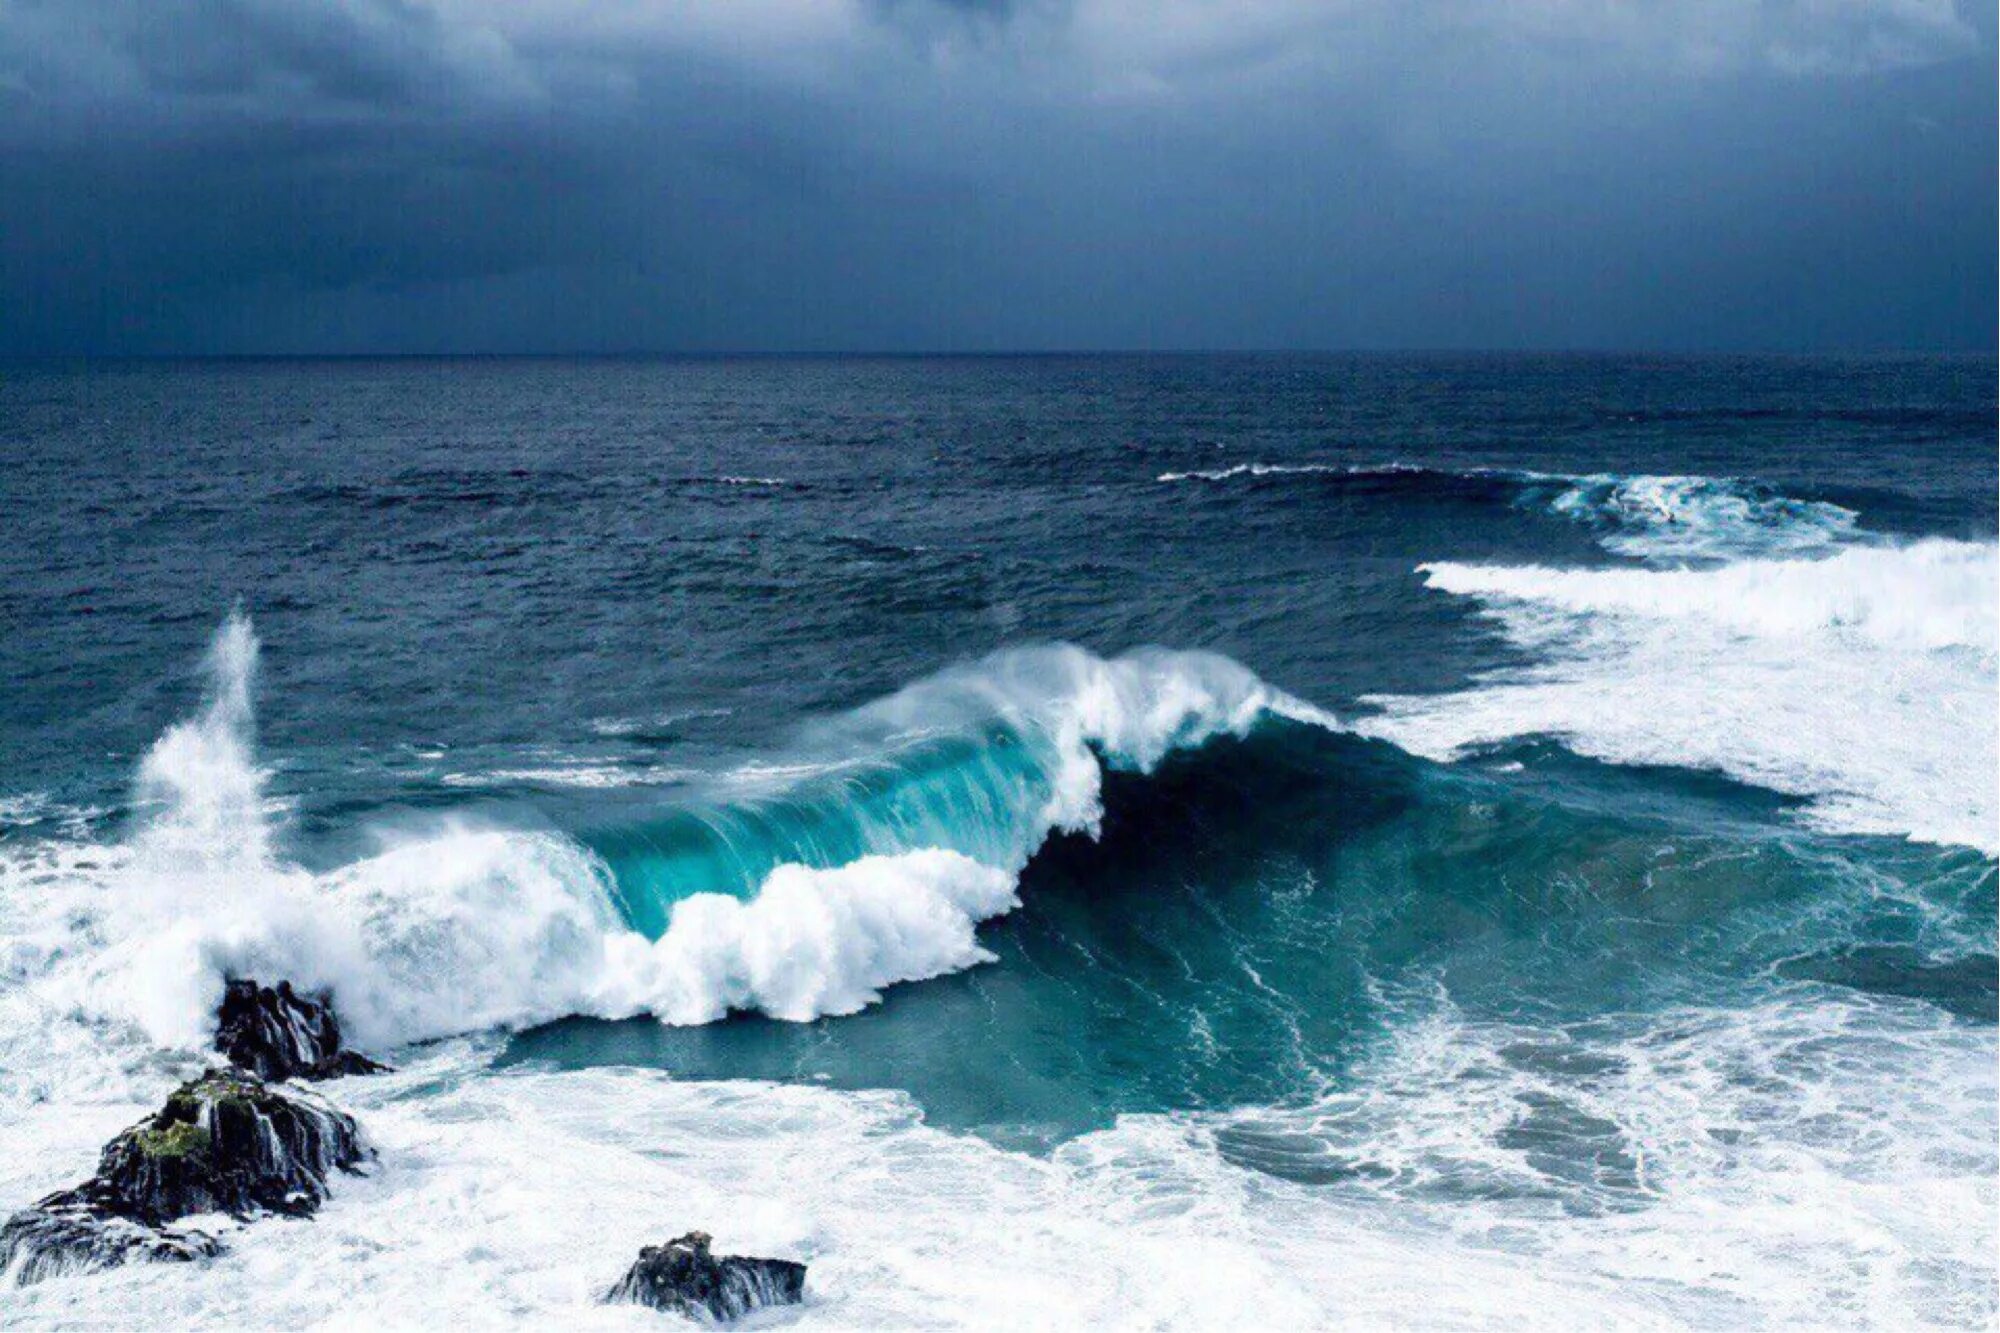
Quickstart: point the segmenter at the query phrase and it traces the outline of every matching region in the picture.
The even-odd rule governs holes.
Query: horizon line
[[[1258,357],[1505,357],[1524,358],[1799,359],[1992,358],[2000,355],[2000,347],[1899,347],[1788,349],[1756,348],[1595,347],[1585,346],[1541,347],[1353,346],[1337,347],[1146,348],[882,349],[839,350],[784,348],[524,350],[211,351],[0,351],[0,363],[48,362],[303,361],[546,360],[921,360]]]

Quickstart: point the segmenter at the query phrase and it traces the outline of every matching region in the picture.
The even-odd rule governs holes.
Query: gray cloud
[[[572,348],[1403,345],[1992,345],[1994,153],[1992,34],[1947,0],[1631,3],[1602,0],[1243,0],[619,0],[597,5],[396,0],[13,1],[0,11],[0,351]]]

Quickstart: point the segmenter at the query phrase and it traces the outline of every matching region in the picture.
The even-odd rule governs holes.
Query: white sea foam
[[[1857,513],[1827,502],[1797,500],[1751,482],[1695,476],[1605,475],[1566,477],[1567,487],[1549,503],[1553,512],[1605,528],[1599,539],[1608,551],[1651,560],[1713,560],[1828,552],[1857,537]]]
[[[1496,567],[1441,563],[1422,567],[1431,586],[1457,595],[1542,606],[1568,614],[1628,616],[1645,620],[1707,623],[1752,640],[1804,640],[1830,633],[1885,649],[1916,652],[1959,647],[1992,654],[2000,624],[1996,607],[1995,548],[1991,545],[1935,540],[1902,547],[1851,549],[1825,560],[1748,560],[1710,571],[1556,570],[1537,567]]]
[[[29,791],[0,798],[0,833],[10,829],[34,829],[64,832],[73,837],[80,836],[94,823],[110,813],[101,807],[70,804],[57,799],[47,792]]]
[[[1954,1023],[1922,1003],[1781,996],[1744,1012],[1689,1010],[1572,1030],[1474,1024],[1447,1010],[1408,1025],[1358,1072],[1354,1091],[1298,1110],[1130,1116],[1037,1158],[931,1128],[905,1095],[754,1083],[680,1083],[649,1069],[489,1070],[490,1043],[454,1043],[412,1056],[400,1073],[340,1085],[382,1156],[370,1178],[344,1178],[311,1226],[264,1223],[231,1234],[231,1253],[212,1266],[146,1265],[0,1293],[9,1325],[656,1327],[653,1312],[597,1303],[641,1246],[696,1227],[715,1233],[719,1250],[798,1258],[810,1264],[806,1305],[784,1321],[798,1328],[1512,1326],[1525,1310],[1559,1311],[1566,1325],[1629,1328],[1991,1326],[1993,1274],[1995,1048],[1992,1028]],[[25,1198],[67,1182],[99,1142],[171,1085],[168,1070],[135,1074],[125,1102],[24,1108],[9,1130],[45,1150],[0,1156],[0,1197]],[[1284,1158],[1295,1168],[1344,1163],[1349,1171],[1287,1179]]]
[[[334,1197],[309,1227],[268,1222],[233,1234],[230,1254],[211,1267],[142,1266],[0,1294],[10,1326],[84,1322],[157,1326],[311,1325],[655,1328],[662,1317],[643,1308],[602,1306],[599,1298],[643,1246],[696,1227],[714,1232],[719,1250],[795,1257],[810,1263],[807,1305],[784,1322],[822,1328],[1222,1326],[1255,1311],[1275,1326],[1306,1327],[1337,1306],[1346,1266],[1310,1261],[1320,1235],[1280,1232],[1251,1208],[1254,1193],[1186,1134],[1136,1125],[1126,1151],[1051,1162],[929,1129],[905,1096],[755,1084],[682,1084],[642,1070],[488,1073],[471,1051],[429,1055],[397,1075],[341,1085],[342,1102],[363,1120],[382,1161],[369,1179],[338,1179]],[[65,1178],[40,1159],[6,1162],[0,1190],[19,1197]],[[82,1135],[58,1132],[58,1143],[81,1147]]]
[[[102,850],[42,876],[40,910],[9,942],[24,996],[35,1011],[135,1027],[163,1048],[195,1050],[204,1044],[226,976],[287,977],[304,986],[332,988],[355,1039],[378,1048],[444,1034],[520,1026],[572,1014],[624,1017],[646,1011],[680,1024],[712,1021],[733,1009],[757,1009],[792,1021],[852,1012],[876,1000],[882,987],[975,965],[989,957],[972,938],[977,922],[1016,906],[1012,875],[948,851],[921,851],[825,869],[781,865],[748,901],[717,893],[697,893],[675,904],[668,930],[655,942],[625,927],[614,906],[606,869],[584,849],[556,835],[465,828],[439,831],[322,875],[282,867],[163,877],[141,857]]]
[[[1739,1008],[1616,1015],[1566,1028],[1470,1021],[1442,1002],[1427,1017],[1395,1026],[1391,1042],[1353,1071],[1347,1090],[1300,1109],[1244,1109],[1209,1122],[1224,1157],[1311,1183],[1411,1238],[1429,1236],[1458,1254],[1512,1253],[1526,1277],[1589,1277],[1598,1287],[1578,1325],[1603,1326],[1636,1318],[1683,1327],[1826,1327],[1989,1326],[1994,1314],[1996,1051],[1993,1028],[1959,1023],[1927,1005],[1797,988]],[[1363,1324],[1408,1313],[1411,1291],[1371,1292],[1364,1281],[1340,1307]]]
[[[954,852],[929,849],[897,856],[873,856],[827,870],[788,864],[775,870],[748,902],[723,894],[699,894],[676,903],[669,929],[658,942],[624,931],[609,939],[606,988],[594,1008],[652,1013],[671,1023],[695,1024],[713,1021],[733,1010],[755,1010],[793,1022],[852,1013],[878,1001],[885,986],[961,970],[992,958],[973,937],[976,923],[1018,907],[1013,876]]]
[[[1993,544],[1933,540],[1905,546],[1856,546],[1823,559],[1755,559],[1709,569],[1589,570],[1443,564],[1424,567],[1431,587],[1478,601],[1534,660],[1450,695],[1378,699],[1386,712],[1357,726],[1421,754],[1449,758],[1482,744],[1543,733],[1583,754],[1616,762],[1706,768],[1810,800],[1809,817],[1837,831],[1892,834],[1994,850],[2000,846],[2000,796],[1996,796],[1996,553]]]

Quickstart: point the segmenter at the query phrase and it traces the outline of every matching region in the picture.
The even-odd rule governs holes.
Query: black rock
[[[198,1231],[152,1226],[100,1210],[79,1191],[63,1191],[17,1213],[0,1228],[0,1271],[22,1286],[63,1275],[101,1270],[132,1262],[191,1262],[216,1256],[223,1248],[217,1238]]]
[[[636,1263],[607,1296],[606,1301],[639,1303],[677,1314],[728,1321],[765,1306],[798,1304],[802,1299],[806,1266],[792,1261],[732,1256],[717,1258],[710,1253],[711,1238],[705,1233],[691,1232],[662,1246],[643,1248]]]
[[[104,1148],[96,1175],[81,1185],[47,1197],[0,1226],[0,1268],[25,1283],[58,1273],[93,1270],[135,1260],[187,1261],[213,1256],[221,1247],[213,1238],[168,1225],[194,1214],[227,1213],[244,1220],[261,1214],[310,1215],[325,1199],[333,1170],[356,1171],[367,1158],[354,1121],[307,1091],[269,1086],[248,1071],[216,1069],[178,1088],[156,1114],[121,1133]]]
[[[219,1009],[215,1046],[230,1062],[267,1080],[280,1081],[299,1076],[319,1079],[384,1071],[388,1068],[343,1047],[338,1020],[327,995],[302,996],[283,980],[273,989],[251,980],[231,980]]]
[[[354,1120],[305,1090],[272,1087],[244,1070],[214,1070],[176,1090],[156,1115],[119,1135],[104,1149],[95,1183],[105,1187],[123,1215],[158,1224],[194,1213],[225,1212],[243,1218],[266,1212],[300,1216],[311,1214],[327,1196],[327,1179],[335,1169],[353,1171],[366,1159]]]

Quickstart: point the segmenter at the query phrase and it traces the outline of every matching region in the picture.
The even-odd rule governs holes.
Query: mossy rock
[[[146,1127],[135,1131],[133,1141],[142,1152],[153,1157],[183,1157],[195,1152],[206,1152],[210,1136],[198,1123],[177,1120],[164,1125]]]
[[[197,1214],[227,1213],[244,1220],[261,1214],[311,1215],[328,1196],[328,1180],[335,1171],[356,1172],[367,1158],[354,1121],[308,1091],[265,1085],[256,1075],[236,1070],[215,1070],[176,1089],[154,1115],[122,1132],[104,1148],[96,1176],[16,1214],[0,1230],[0,1268],[22,1282],[136,1262],[194,1262],[222,1252],[219,1240],[174,1223]]]
[[[176,1089],[157,1114],[120,1135],[104,1149],[96,1179],[88,1186],[120,1215],[155,1224],[198,1213],[223,1212],[242,1217],[271,1212],[299,1216],[314,1212],[327,1195],[327,1182],[334,1170],[355,1171],[366,1158],[354,1121],[308,1091],[266,1085],[253,1074],[227,1068],[213,1071]]]

